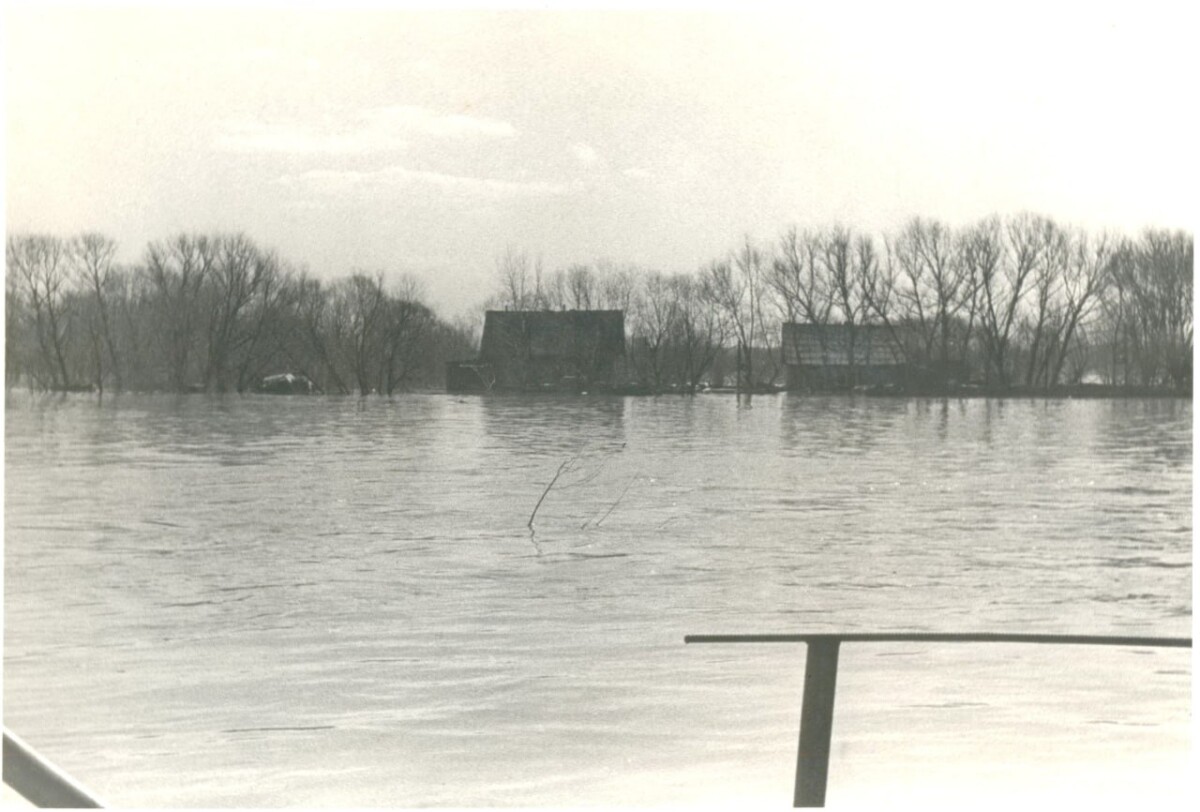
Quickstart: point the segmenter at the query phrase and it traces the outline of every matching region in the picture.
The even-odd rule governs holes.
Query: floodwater
[[[686,645],[685,633],[963,631],[1191,636],[1192,402],[1176,400],[971,400],[700,396],[641,399],[416,395],[392,399],[148,396],[39,398],[17,393],[7,399],[5,446],[4,723],[108,802],[123,806],[790,806],[805,652],[803,645]],[[831,806],[882,803],[1026,803],[1033,798],[1166,800],[1189,785],[1191,650],[905,643],[842,646],[828,800]]]

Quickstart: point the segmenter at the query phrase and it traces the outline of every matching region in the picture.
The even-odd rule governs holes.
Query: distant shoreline
[[[447,392],[456,396],[490,396],[507,398],[551,396],[590,397],[668,397],[741,395],[760,396],[788,395],[801,398],[819,397],[901,399],[914,398],[979,399],[1035,399],[1058,400],[1081,399],[1167,399],[1192,400],[1192,393],[1152,387],[1119,387],[1095,385],[1057,386],[1049,390],[1042,387],[1009,387],[1004,389],[966,386],[949,389],[890,390],[876,389],[811,391],[774,388],[740,392],[731,387],[709,388],[690,392],[674,390],[655,392],[639,387],[621,387],[592,391],[574,392],[558,390],[533,390],[527,391],[501,390],[490,392]],[[446,390],[414,390],[413,393],[438,394]]]
[[[440,388],[418,388],[384,397],[402,397],[407,394],[513,398],[523,397],[564,396],[585,398],[596,397],[668,397],[724,395],[819,397],[900,399],[915,398],[958,399],[1033,399],[1056,400],[1085,399],[1165,399],[1192,400],[1192,393],[1156,387],[1137,387],[1085,384],[1050,388],[1021,386],[1001,388],[968,385],[942,389],[861,388],[856,390],[790,390],[782,388],[763,388],[741,392],[731,387],[707,388],[691,392],[675,390],[653,391],[639,386],[617,387],[585,391],[543,390],[496,390],[489,392],[455,392]],[[6,391],[6,397],[19,393],[42,398],[72,395],[96,396],[117,399],[123,396],[157,396],[188,397],[216,394],[199,391],[179,393],[163,391],[98,392],[82,389],[39,391],[14,386]],[[255,390],[242,393],[230,392],[216,397],[268,396],[273,397],[301,397],[324,396],[338,398],[361,398],[366,396],[352,393],[305,393],[277,394]]]
[[[891,398],[1020,399],[1103,399],[1168,398],[1192,400],[1192,392],[1159,387],[1102,385],[1098,384],[1078,384],[1049,387],[1025,386],[993,387],[970,385],[905,389],[901,387],[864,387],[852,390],[809,390],[777,388],[764,388],[740,392],[733,387],[710,388],[691,393],[674,391],[656,393],[634,388],[616,388],[610,393],[626,396],[638,396],[702,394],[735,394],[758,395],[787,394],[802,397],[820,397],[837,396]]]

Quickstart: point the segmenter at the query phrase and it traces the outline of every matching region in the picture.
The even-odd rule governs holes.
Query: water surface
[[[974,631],[1189,636],[1191,623],[1191,401],[927,400],[775,397],[609,398],[403,396],[396,399],[136,396],[50,399],[11,395],[6,409],[4,722],[109,801],[124,806],[460,806],[790,804],[804,657],[803,646],[683,646],[685,633],[837,631]],[[1148,780],[1177,787],[1188,752],[1190,658],[1186,651],[882,644],[843,648],[829,802],[1044,797],[1057,791],[1106,797]],[[564,470],[526,526],[549,481]]]

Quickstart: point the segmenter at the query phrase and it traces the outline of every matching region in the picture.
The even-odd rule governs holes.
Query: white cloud
[[[440,191],[480,197],[499,198],[551,196],[567,194],[575,190],[572,185],[538,181],[516,181],[455,175],[421,170],[413,170],[398,165],[371,171],[314,170],[281,176],[277,182],[291,188],[337,194],[366,190],[384,190],[418,186]]]
[[[599,160],[599,156],[596,150],[587,144],[581,143],[577,143],[570,147],[571,151],[580,162],[586,165],[591,165],[595,163]]]
[[[397,105],[366,110],[363,117],[368,121],[386,128],[394,128],[410,132],[419,132],[431,135],[453,137],[475,136],[499,138],[510,138],[516,135],[516,129],[509,123],[489,118],[469,116],[462,114],[442,115],[428,109],[415,106]]]
[[[427,136],[456,139],[465,137],[508,138],[515,136],[516,131],[511,124],[493,119],[456,114],[446,115],[416,106],[390,106],[360,110],[349,122],[340,124],[287,121],[261,121],[250,119],[232,119],[225,121],[214,139],[214,146],[221,151],[252,153],[320,154],[356,154],[403,151],[414,137]]]
[[[214,144],[220,150],[233,152],[256,153],[268,152],[294,154],[356,154],[387,151],[402,151],[408,143],[395,132],[389,132],[377,127],[361,127],[350,129],[321,128],[291,123],[269,123],[250,120],[232,120],[226,122],[222,131],[215,137]]]

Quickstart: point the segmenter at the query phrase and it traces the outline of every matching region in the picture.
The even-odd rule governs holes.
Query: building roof
[[[815,324],[783,323],[782,328],[783,357],[785,364],[811,366],[850,366],[852,327],[844,324]],[[855,365],[892,366],[904,363],[905,355],[887,328],[881,325],[855,325],[853,329],[853,361]]]
[[[481,352],[483,359],[492,359],[518,352],[534,359],[582,359],[611,360],[624,354],[625,347],[623,310],[571,310],[567,311],[490,311],[486,313]]]

